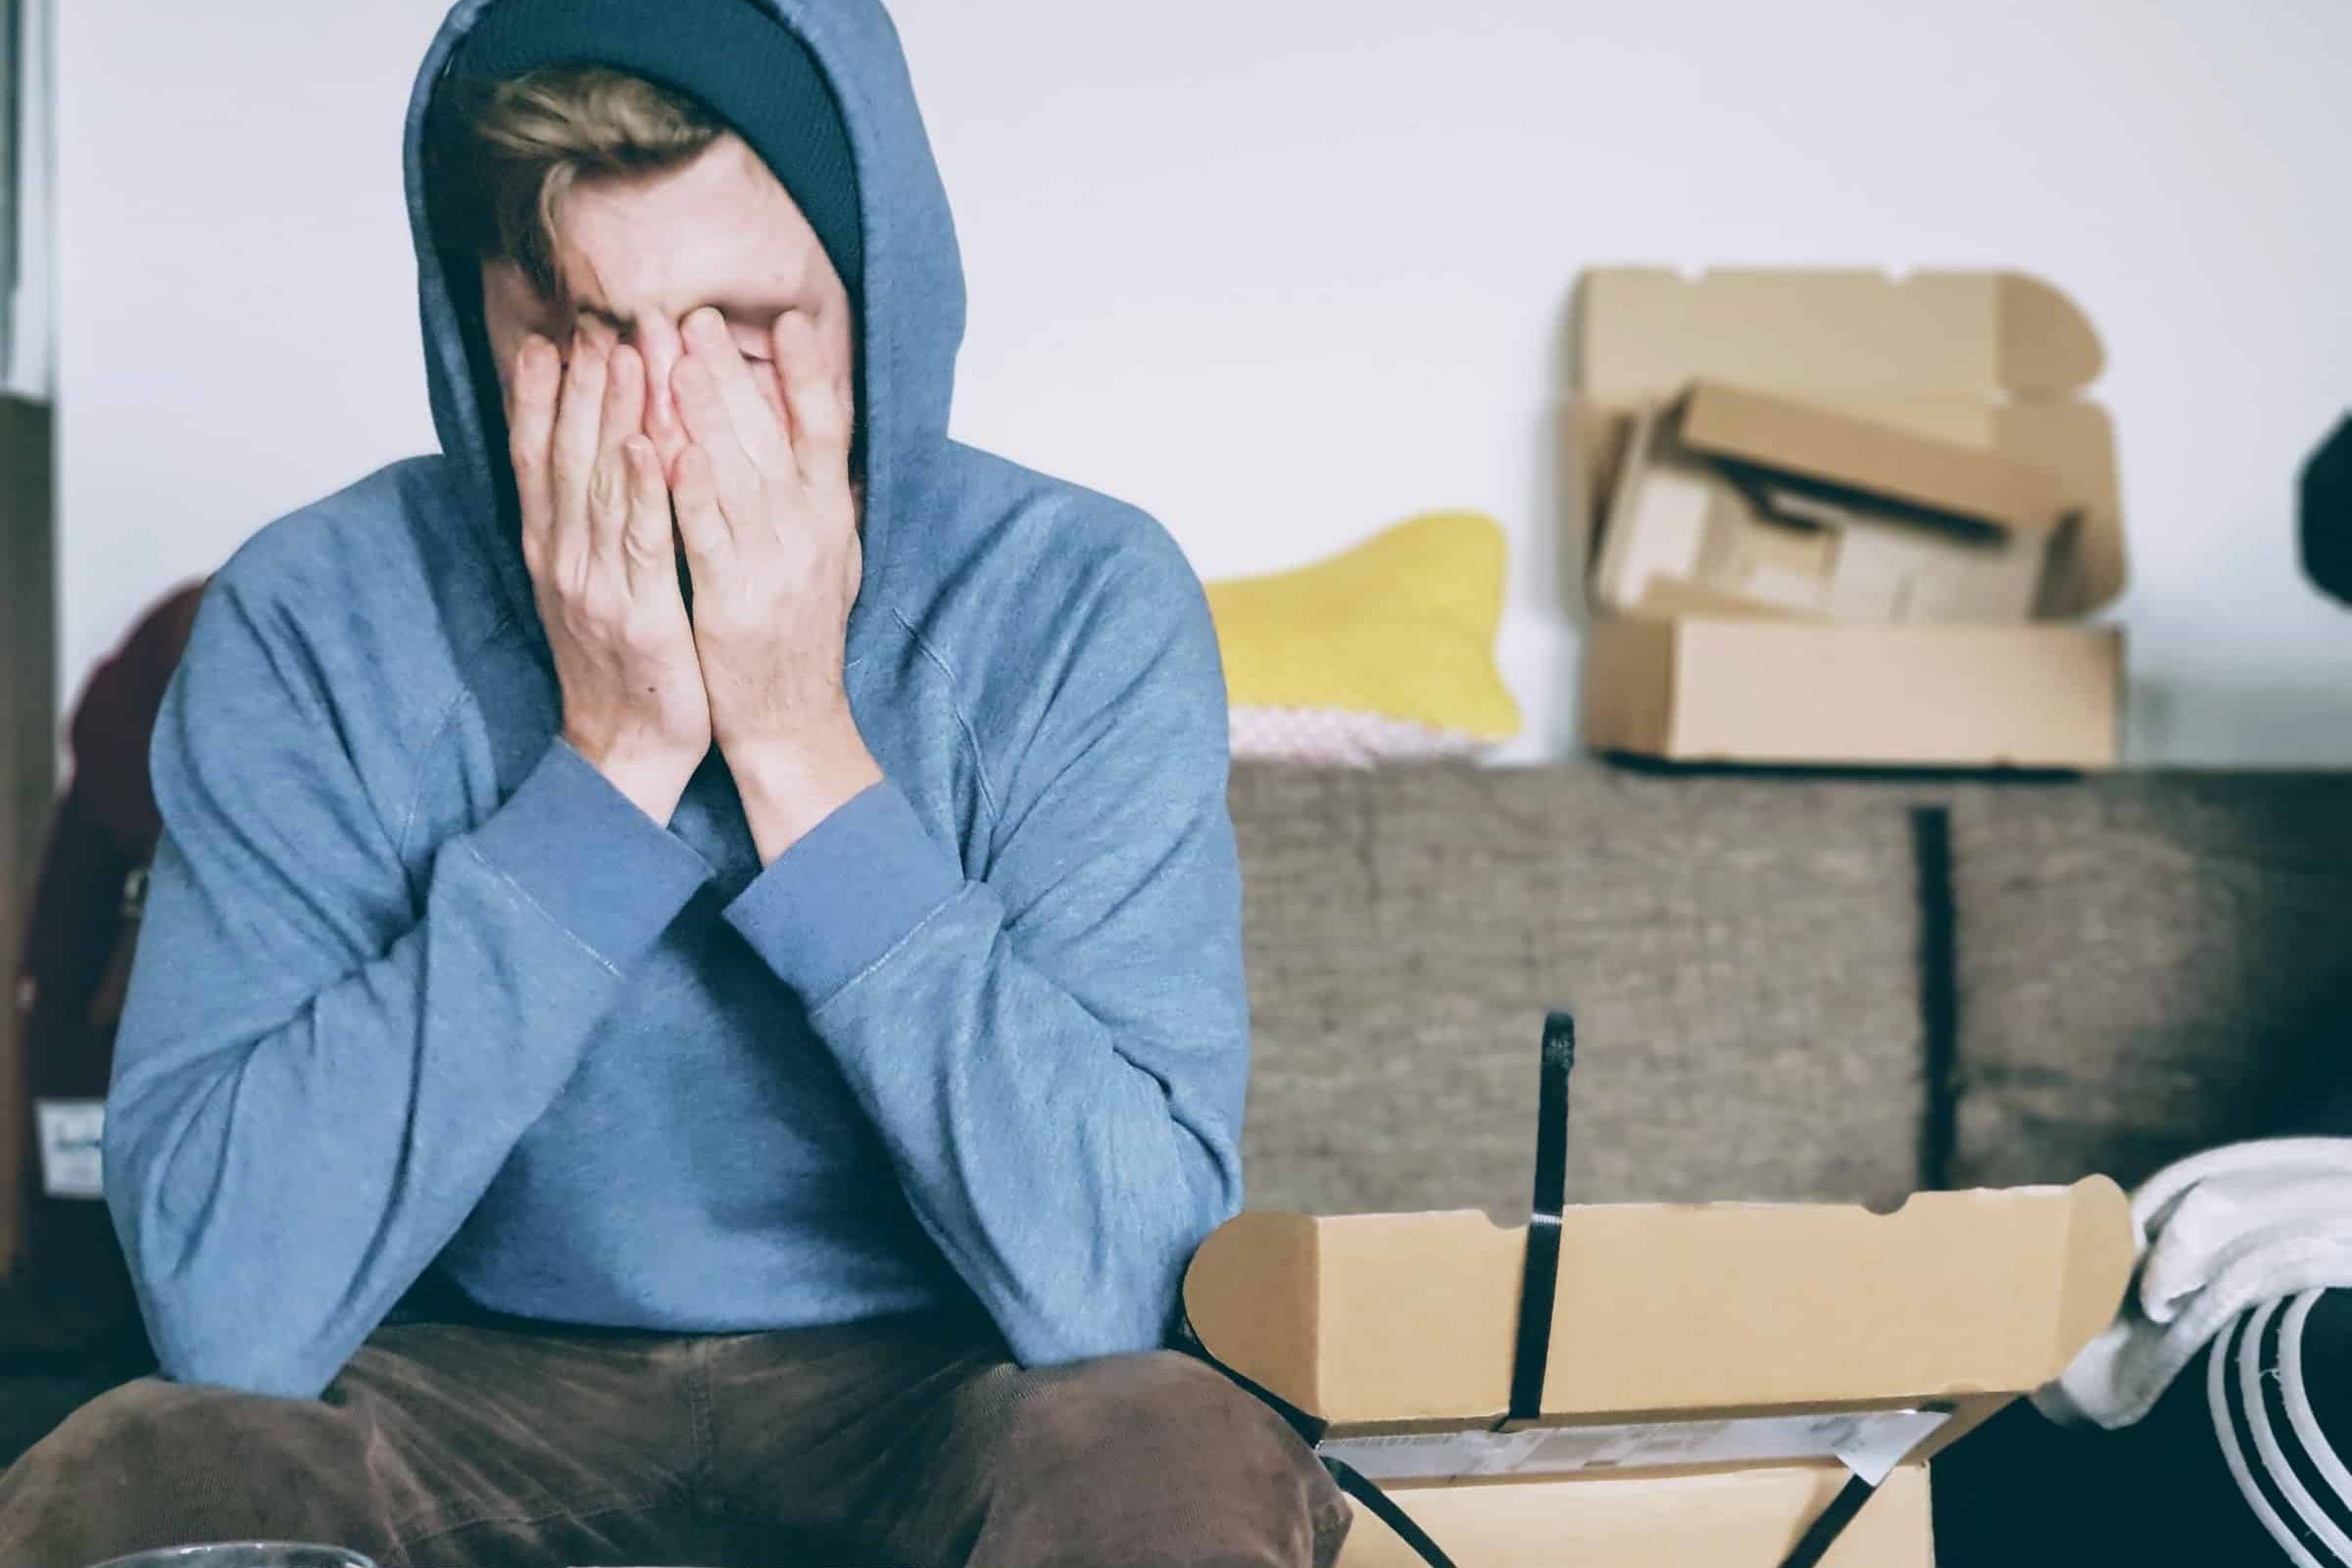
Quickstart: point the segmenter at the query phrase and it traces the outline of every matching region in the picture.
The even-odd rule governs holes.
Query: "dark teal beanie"
[[[762,159],[803,212],[858,306],[862,300],[862,236],[856,167],[844,117],[819,65],[796,33],[751,0],[505,0],[488,8],[456,50],[447,71],[453,76],[502,78],[553,64],[591,63],[621,70],[697,100],[731,125]]]

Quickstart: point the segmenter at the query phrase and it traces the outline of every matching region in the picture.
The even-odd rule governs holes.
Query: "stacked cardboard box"
[[[1584,731],[1594,749],[1671,760],[1782,764],[2104,768],[2115,762],[2124,679],[2121,632],[2082,621],[2121,595],[2126,570],[2112,434],[2104,411],[2078,394],[2100,370],[2102,351],[2082,313],[2051,287],[2018,274],[1719,271],[1696,277],[1646,270],[1603,270],[1580,281],[1567,440],[1571,510],[1586,541]]]
[[[1324,1217],[1247,1211],[1211,1236],[1194,1259],[1183,1294],[1193,1330],[1209,1355],[1311,1418],[1322,1449],[1371,1478],[1463,1568],[1652,1568],[1659,1563],[1774,1568],[1856,1475],[1881,1483],[1823,1561],[1835,1568],[1933,1568],[1926,1459],[2019,1394],[2051,1379],[2111,1319],[2133,1260],[2128,1202],[2113,1183],[2095,1177],[2071,1188],[1920,1195],[1892,1215],[1835,1205],[1609,1205],[1565,1210],[1538,1419],[1508,1422],[1528,1234],[1472,1211]],[[1408,1568],[1420,1559],[1377,1519],[1360,1512],[1341,1568]]]

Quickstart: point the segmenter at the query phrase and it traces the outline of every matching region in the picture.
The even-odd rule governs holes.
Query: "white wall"
[[[2106,335],[2133,552],[2134,754],[2147,761],[2352,763],[2352,620],[2300,583],[2292,540],[2294,468],[2352,399],[2352,178],[2351,7],[2334,0],[1803,0],[1654,6],[1537,0],[1211,0],[1155,8],[1086,0],[901,0],[897,8],[961,223],[974,301],[957,433],[1151,506],[1211,577],[1298,563],[1424,506],[1477,506],[1504,518],[1516,550],[1503,658],[1532,724],[1515,757],[1564,751],[1573,732],[1574,635],[1557,598],[1550,443],[1562,309],[1577,270],[1597,263],[2019,266],[2079,297]],[[71,0],[61,8],[63,677],[72,684],[161,588],[212,564],[256,525],[390,457],[430,446],[398,175],[399,111],[441,1]]]

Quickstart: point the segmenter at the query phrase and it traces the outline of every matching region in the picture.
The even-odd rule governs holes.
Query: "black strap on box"
[[[1850,1476],[1833,1500],[1780,1564],[1780,1568],[1814,1568],[1850,1524],[1860,1509],[1876,1492],[1878,1486],[1858,1473]]]
[[[1500,1425],[1540,1421],[1561,1257],[1570,1110],[1569,1082],[1576,1054],[1576,1022],[1566,1009],[1546,1013],[1542,1042],[1537,1157],[1508,1410]],[[1456,1568],[1448,1556],[1378,1485],[1336,1456],[1317,1455],[1337,1485],[1389,1527],[1429,1568]],[[1876,1491],[1876,1485],[1855,1474],[1778,1566],[1782,1568],[1814,1568]],[[1211,1355],[1180,1307],[1177,1347],[1204,1361],[1274,1410],[1312,1447],[1322,1441],[1327,1425]]]
[[[1559,1270],[1570,1110],[1569,1079],[1575,1062],[1576,1039],[1574,1016],[1563,1009],[1546,1014],[1542,1040],[1537,1155],[1507,1422],[1535,1422],[1541,1417]]]

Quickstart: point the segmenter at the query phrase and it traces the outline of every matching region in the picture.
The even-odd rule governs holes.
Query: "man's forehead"
[[[708,178],[700,164],[660,178],[582,184],[567,195],[557,228],[557,263],[566,308],[625,324],[649,310],[675,316],[702,304],[715,305],[728,315],[769,318],[799,301],[819,249],[814,233],[763,166],[742,149],[765,186],[756,185],[740,168]]]

